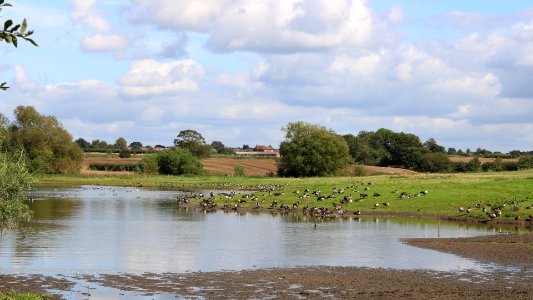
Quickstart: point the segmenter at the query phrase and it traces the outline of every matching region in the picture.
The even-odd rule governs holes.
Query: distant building
[[[275,149],[270,145],[266,146],[262,145],[257,145],[252,149],[248,149],[236,148],[234,149],[237,155],[248,156],[259,156],[280,157],[280,155],[279,151]]]
[[[271,145],[267,146],[260,145],[256,145],[253,150],[254,152],[271,153],[275,152],[275,150]]]

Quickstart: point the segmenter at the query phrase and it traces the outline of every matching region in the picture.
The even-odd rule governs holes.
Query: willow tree
[[[64,129],[59,121],[53,116],[40,115],[33,106],[19,106],[14,110],[15,120],[8,126],[9,144],[10,149],[22,149],[25,151],[30,171],[35,173],[58,174],[71,174],[79,172],[83,158],[83,153],[79,146],[73,142],[72,136]]]
[[[293,177],[316,176],[322,176],[333,175],[338,171],[351,163],[351,159],[348,146],[345,140],[334,132],[322,126],[310,124],[301,121],[289,123],[283,130],[286,132],[285,139],[280,145],[280,152],[281,156],[278,168],[278,174],[281,176]]]

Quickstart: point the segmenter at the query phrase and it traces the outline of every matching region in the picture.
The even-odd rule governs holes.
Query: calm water
[[[79,188],[59,190],[39,190],[35,192],[32,208],[35,213],[31,226],[7,232],[0,238],[0,271],[4,273],[18,272],[35,273],[119,273],[207,271],[315,265],[386,267],[406,269],[460,270],[469,269],[482,270],[487,267],[479,263],[452,255],[403,245],[398,239],[408,237],[464,237],[497,232],[503,228],[437,222],[432,220],[371,218],[349,219],[320,223],[314,229],[314,223],[305,221],[302,216],[246,213],[242,214],[218,212],[214,213],[204,213],[193,210],[180,210],[175,207],[174,199],[180,193],[173,191],[154,191],[132,188],[83,186]]]

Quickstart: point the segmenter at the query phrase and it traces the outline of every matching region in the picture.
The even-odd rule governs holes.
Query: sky
[[[0,82],[7,81],[11,89],[0,93],[0,112],[11,118],[13,109],[19,105],[32,105],[42,114],[56,116],[74,138],[99,139],[113,143],[119,137],[149,145],[171,145],[180,130],[192,129],[201,133],[208,143],[216,139],[228,146],[278,145],[285,138],[282,129],[288,122],[299,121],[322,125],[340,134],[352,134],[384,128],[418,135],[424,141],[433,137],[440,145],[466,150],[481,147],[492,151],[533,150],[533,1],[516,1],[329,0],[119,0],[23,1],[11,0],[12,7],[0,11],[0,20],[12,19],[19,24],[26,17],[39,47],[20,42],[18,48],[5,44],[0,45]]]

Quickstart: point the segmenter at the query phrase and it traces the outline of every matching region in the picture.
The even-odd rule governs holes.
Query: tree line
[[[284,128],[285,133],[285,139],[280,146],[281,155],[278,172],[280,176],[298,177],[303,176],[318,176],[335,175],[351,164],[369,165],[404,168],[421,172],[468,172],[491,171],[508,171],[533,168],[533,156],[514,150],[510,156],[519,157],[518,162],[503,162],[501,155],[494,161],[482,163],[476,155],[469,162],[451,162],[447,153],[460,154],[460,151],[449,148],[447,152],[445,147],[440,145],[432,138],[422,142],[418,136],[410,133],[396,132],[383,128],[374,131],[360,131],[357,135],[349,134],[341,136],[323,126],[298,121],[290,123]],[[490,151],[478,149],[476,153],[488,155]],[[464,154],[472,154],[469,150]]]

